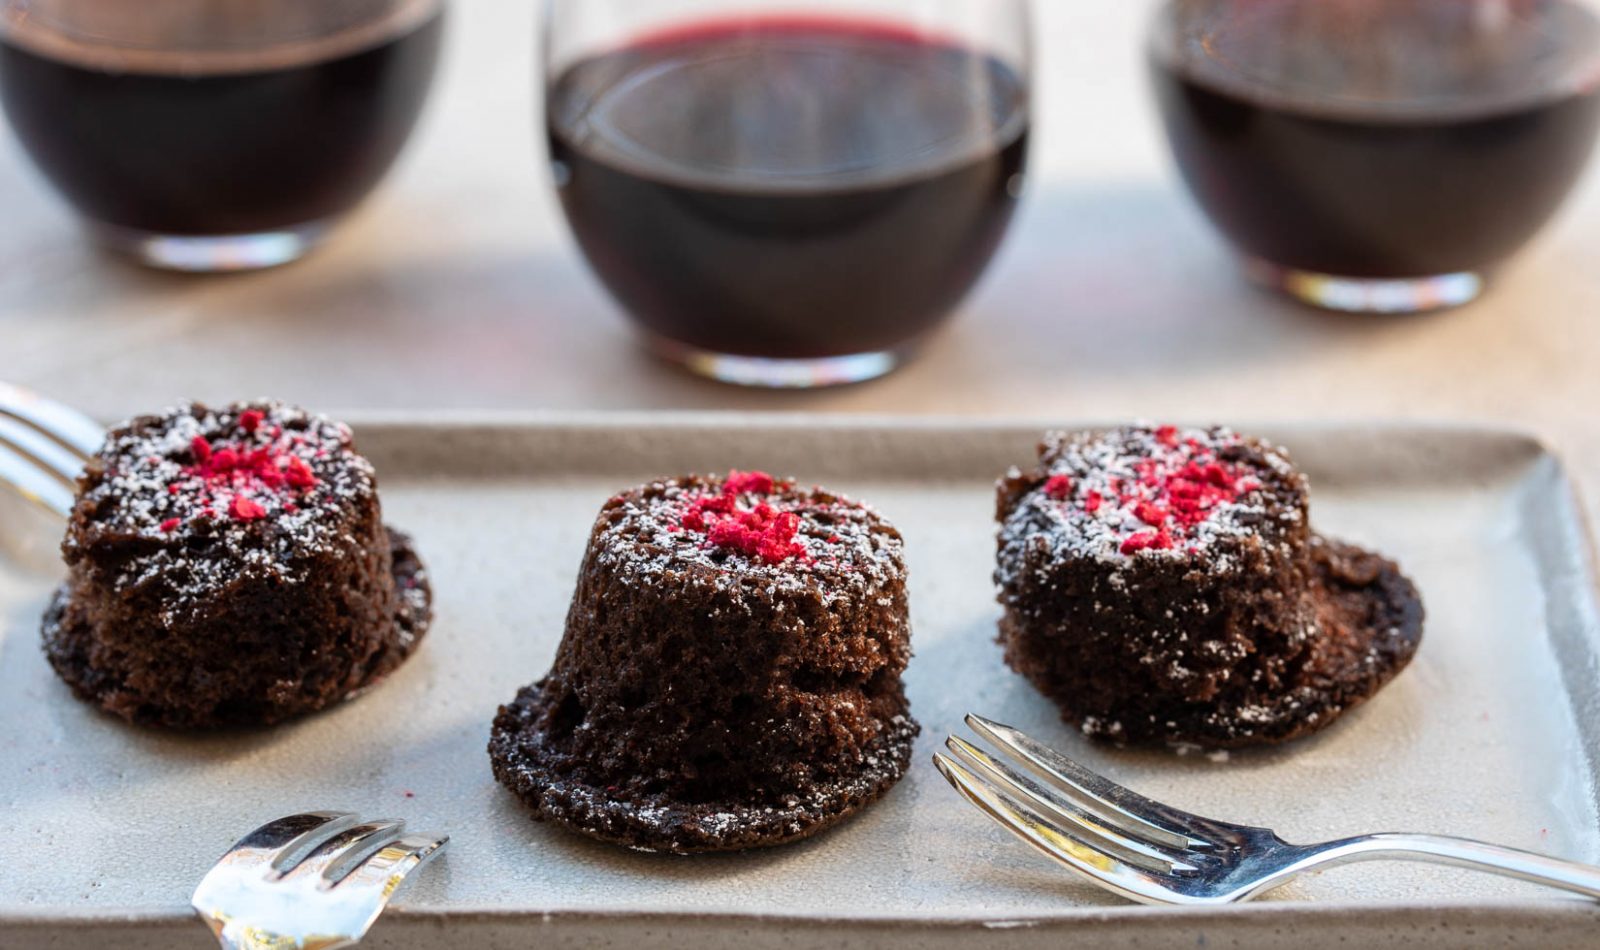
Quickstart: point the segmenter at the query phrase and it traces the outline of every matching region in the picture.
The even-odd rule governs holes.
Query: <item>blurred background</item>
[[[262,393],[323,409],[693,409],[1006,415],[1062,420],[1161,417],[1237,422],[1284,418],[1430,418],[1491,421],[1535,428],[1595,471],[1600,465],[1600,430],[1590,422],[1600,346],[1600,178],[1591,171],[1553,225],[1471,306],[1414,317],[1359,316],[1320,312],[1250,287],[1170,166],[1146,72],[1143,40],[1155,3],[1036,3],[1036,131],[1030,180],[1014,229],[974,297],[904,370],[875,383],[811,393],[745,391],[696,378],[654,360],[637,346],[626,319],[583,264],[559,212],[540,136],[535,4],[508,0],[458,0],[451,13],[442,71],[415,137],[388,181],[319,254],[284,268],[234,276],[192,277],[141,269],[94,249],[82,239],[71,213],[28,164],[11,132],[0,133],[0,375],[109,418],[191,397],[221,401]]]

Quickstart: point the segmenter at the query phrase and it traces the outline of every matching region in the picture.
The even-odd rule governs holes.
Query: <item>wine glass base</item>
[[[816,389],[860,383],[887,375],[901,364],[905,354],[898,351],[882,351],[812,359],[778,359],[725,354],[704,350],[659,337],[650,337],[651,349],[663,358],[703,377],[729,384],[753,388],[778,389]]]
[[[300,259],[322,243],[330,230],[329,222],[316,222],[267,232],[235,235],[163,235],[115,225],[91,223],[89,227],[94,239],[104,246],[150,267],[189,273],[218,273],[252,271],[280,266]]]
[[[1424,312],[1461,306],[1478,298],[1486,287],[1483,276],[1472,271],[1412,278],[1383,279],[1342,277],[1284,267],[1258,258],[1246,257],[1243,262],[1244,273],[1255,283],[1277,290],[1305,303],[1324,309],[1355,313],[1400,314]]]

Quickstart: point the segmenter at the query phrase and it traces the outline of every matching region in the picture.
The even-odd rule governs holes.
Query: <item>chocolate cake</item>
[[[839,822],[881,797],[906,772],[916,732],[900,677],[911,655],[902,536],[873,510],[820,489],[805,490],[760,473],[734,473],[725,478],[684,477],[653,482],[610,498],[593,528],[558,654],[548,675],[498,711],[489,748],[496,777],[523,800],[537,817],[602,840],[645,851],[696,852],[750,849],[799,840]]]
[[[384,527],[372,466],[354,450],[347,426],[279,403],[257,402],[215,410],[194,403],[115,428],[82,476],[62,549],[70,574],[44,615],[43,640],[50,664],[80,697],[133,722],[178,728],[269,724],[325,707],[377,683],[413,653],[430,621],[431,597],[427,576],[407,537]]]
[[[1004,611],[999,636],[1008,663],[1060,706],[1065,719],[1091,737],[1129,744],[1160,743],[1225,748],[1287,741],[1323,728],[1393,679],[1409,662],[1421,641],[1423,610],[1417,590],[1394,563],[1370,552],[1319,537],[1310,527],[1308,483],[1283,450],[1225,429],[1184,430],[1171,427],[1131,427],[1102,433],[1051,434],[1041,446],[1036,470],[1012,473],[1000,483],[998,581]]]

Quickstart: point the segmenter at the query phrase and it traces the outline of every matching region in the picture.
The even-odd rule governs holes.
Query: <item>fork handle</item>
[[[1314,865],[1329,865],[1371,860],[1397,859],[1430,862],[1484,871],[1582,894],[1592,898],[1600,898],[1600,868],[1530,852],[1457,837],[1417,834],[1377,834],[1335,842],[1315,848]]]

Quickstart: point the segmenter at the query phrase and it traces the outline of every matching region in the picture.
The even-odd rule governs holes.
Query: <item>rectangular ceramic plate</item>
[[[437,622],[422,652],[387,683],[365,698],[291,726],[254,733],[184,737],[131,728],[75,701],[44,664],[36,629],[55,565],[0,565],[0,944],[8,948],[207,946],[185,905],[195,881],[239,834],[282,813],[330,808],[397,817],[454,836],[448,853],[419,878],[368,943],[409,948],[448,939],[461,946],[856,946],[1133,947],[1149,943],[1262,947],[1379,944],[1460,948],[1512,941],[1544,948],[1587,945],[1600,921],[1595,906],[1496,878],[1423,865],[1360,864],[1304,879],[1258,904],[1203,913],[1130,907],[1084,884],[1026,849],[957,798],[928,760],[969,709],[1023,727],[1145,793],[1218,818],[1270,825],[1290,840],[1317,840],[1386,829],[1468,835],[1590,862],[1600,860],[1595,768],[1600,747],[1600,646],[1590,558],[1581,517],[1557,461],[1524,435],[1460,429],[1267,427],[1312,477],[1314,525],[1397,557],[1422,588],[1430,616],[1416,663],[1380,696],[1323,734],[1286,748],[1213,757],[1093,748],[1060,722],[1050,705],[1004,667],[994,640],[992,481],[1010,465],[1027,463],[1043,425],[719,417],[613,417],[357,421],[359,447],[378,465],[388,521],[412,531],[434,574]],[[877,505],[908,538],[916,656],[907,675],[914,712],[924,726],[912,773],[889,797],[844,827],[803,844],[761,853],[692,859],[626,853],[535,824],[492,780],[484,747],[494,708],[549,667],[593,513],[613,491],[656,474],[757,467],[826,484]],[[40,524],[0,508],[0,549],[38,549]]]

